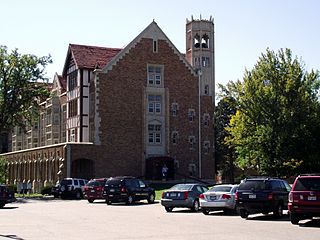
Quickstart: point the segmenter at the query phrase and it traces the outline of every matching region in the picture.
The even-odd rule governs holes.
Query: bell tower
[[[211,16],[209,20],[200,19],[193,19],[193,16],[191,16],[191,20],[186,19],[186,58],[189,63],[197,70],[200,75],[201,80],[200,87],[201,96],[211,96],[214,104],[215,90],[215,61],[214,38],[214,22]]]

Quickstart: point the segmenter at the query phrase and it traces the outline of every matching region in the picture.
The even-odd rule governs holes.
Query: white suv
[[[76,197],[74,198],[79,199],[83,198],[83,189],[85,184],[88,183],[88,180],[84,179],[74,178],[65,178],[62,180],[54,187],[53,192],[53,193],[55,197],[59,197],[59,196],[63,199],[67,198],[68,197]]]

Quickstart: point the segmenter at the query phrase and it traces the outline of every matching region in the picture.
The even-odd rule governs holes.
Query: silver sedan
[[[220,185],[216,185],[206,192],[200,195],[199,200],[201,210],[205,215],[209,215],[210,211],[215,211],[222,210],[225,212],[236,212],[235,210],[236,205],[235,204],[235,194],[238,188],[238,185],[226,184],[222,184]]]

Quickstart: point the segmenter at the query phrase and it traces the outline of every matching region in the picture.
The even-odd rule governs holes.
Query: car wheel
[[[80,198],[81,200],[81,192],[79,191],[77,191],[75,195],[75,198],[79,200]]]
[[[193,205],[191,209],[193,211],[199,211],[200,210],[199,201],[197,200],[196,199],[193,203]]]
[[[131,195],[129,195],[127,201],[128,204],[132,204],[134,201],[133,196]]]
[[[165,210],[168,212],[172,212],[173,208],[174,207],[165,207]]]
[[[280,218],[283,217],[283,209],[282,204],[279,204],[276,209],[275,209],[273,213],[274,217]]]
[[[290,220],[292,224],[297,225],[298,224],[300,219],[299,218],[297,215],[291,213],[290,216]]]
[[[148,200],[147,200],[149,204],[150,204],[154,203],[155,199],[155,195],[152,193],[148,196]]]
[[[1,210],[5,205],[4,203],[1,203],[0,206]]]
[[[240,211],[240,217],[243,218],[247,218],[249,214],[248,213],[246,210],[242,209]]]
[[[106,203],[107,205],[111,205],[112,203],[110,200],[106,199]]]
[[[209,215],[209,211],[205,209],[201,209],[202,213],[205,215]]]
[[[93,203],[94,200],[92,199],[88,199],[89,204],[90,203]]]

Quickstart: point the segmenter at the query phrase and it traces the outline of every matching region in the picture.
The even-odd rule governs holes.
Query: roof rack
[[[320,173],[305,173],[303,174],[299,174],[299,176],[320,176]]]

